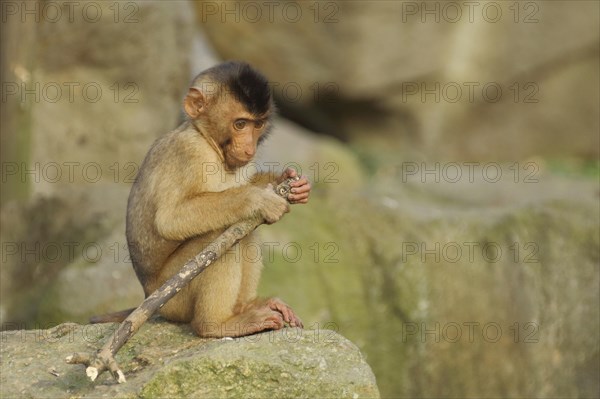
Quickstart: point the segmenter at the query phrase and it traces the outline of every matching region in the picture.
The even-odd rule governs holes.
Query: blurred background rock
[[[180,123],[182,98],[193,75],[221,60],[242,59],[251,62],[269,76],[281,115],[274,133],[261,152],[262,165],[296,165],[316,183],[310,206],[298,207],[280,223],[261,229],[268,258],[260,293],[281,295],[301,313],[307,325],[333,328],[360,345],[374,371],[383,397],[599,397],[599,383],[599,195],[599,3],[586,1],[469,2],[334,1],[308,2],[232,2],[186,1],[100,2],[8,1],[2,3],[1,79],[2,250],[0,314],[3,329],[47,327],[66,321],[85,322],[90,315],[137,305],[143,294],[129,264],[123,228],[128,190],[151,141]]]

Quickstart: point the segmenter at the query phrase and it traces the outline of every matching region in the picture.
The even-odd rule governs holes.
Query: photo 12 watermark
[[[81,259],[89,263],[96,263],[102,261],[117,264],[123,263],[130,264],[129,248],[127,242],[102,242],[88,241],[84,242],[70,241],[27,242],[19,241],[2,241],[1,246],[1,259],[3,263],[7,262],[29,264],[67,264]],[[226,251],[221,258],[225,261],[251,263],[274,262],[280,259],[288,264],[301,264],[305,262],[321,264],[338,264],[341,251],[340,245],[334,241],[311,241],[307,242],[266,240],[262,242],[250,242],[244,245],[236,245]],[[206,241],[206,245],[211,243]]]
[[[528,1],[402,1],[401,6],[401,23],[457,23],[462,22],[471,23],[486,23],[495,24],[504,21],[509,21],[516,24],[535,24],[540,22],[540,2]]]
[[[538,323],[532,321],[522,322],[516,321],[509,325],[504,325],[498,322],[492,321],[481,322],[475,321],[468,321],[458,322],[451,321],[447,322],[403,322],[401,332],[401,339],[403,343],[411,342],[430,343],[466,343],[470,344],[478,342],[489,343],[496,343],[500,341],[503,336],[507,336],[512,342],[530,344],[539,342],[539,333],[540,327]]]
[[[91,103],[96,103],[104,99],[118,103],[128,104],[133,103],[139,103],[139,86],[134,82],[124,82],[126,83],[115,82],[108,84],[91,81],[85,82],[70,81],[60,82],[45,82],[31,81],[27,82],[23,81],[17,82],[7,81],[2,83],[1,92],[1,100],[3,104],[9,101],[14,101],[22,104],[33,103],[37,104],[42,102],[49,103],[74,103],[78,102]]]
[[[201,23],[213,22],[224,23],[267,23],[271,24],[280,22],[289,23],[311,22],[315,24],[327,24],[338,23],[341,10],[337,1],[305,1],[299,2],[277,1],[203,1],[199,5],[199,19]]]
[[[401,262],[417,261],[422,264],[440,263],[459,264],[471,264],[477,261],[482,260],[487,263],[498,263],[504,260],[513,263],[539,263],[539,245],[534,242],[527,242],[523,243],[517,242],[507,243],[489,242],[428,242],[406,241],[401,243],[402,254],[401,258]]]
[[[538,183],[541,168],[537,163],[532,161],[526,162],[513,162],[509,164],[503,164],[496,162],[425,162],[405,161],[395,167],[395,174],[399,176],[402,183],[414,182],[427,183],[466,183],[471,184],[480,182],[489,183],[497,183],[501,181],[505,181],[515,183]]]
[[[111,21],[115,23],[128,23],[130,24],[139,22],[139,3],[130,1],[28,1],[4,1],[0,2],[0,9],[2,17],[2,23],[12,22],[29,23],[33,22],[38,23],[42,22],[55,24],[61,22],[74,23],[78,22],[95,23],[107,21]]]
[[[457,82],[455,81],[444,82],[436,81],[404,81],[401,85],[401,99],[403,103],[413,102],[430,103],[499,103],[501,100],[506,99],[514,103],[535,104],[540,102],[538,95],[540,91],[538,83],[530,81],[524,82],[513,82],[509,84],[491,81],[484,82],[470,81]]]
[[[140,164],[133,162],[115,162],[107,164],[94,161],[83,162],[77,161],[57,161],[28,163],[24,162],[0,162],[0,180],[2,184],[11,183],[68,183],[83,182],[89,184],[93,184],[102,180],[110,182],[132,184],[135,180],[140,168]],[[242,184],[252,183],[254,175],[261,173],[272,173],[275,177],[288,168],[295,169],[299,176],[306,175],[314,184],[336,184],[340,182],[338,174],[340,170],[339,164],[331,161],[321,162],[316,162],[304,167],[298,162],[292,161],[284,163],[276,161],[265,161],[259,162],[251,161],[238,171],[234,177],[235,183]],[[216,178],[223,183],[231,176],[221,163],[215,162],[201,162],[198,171],[201,175],[202,182],[212,181]]]

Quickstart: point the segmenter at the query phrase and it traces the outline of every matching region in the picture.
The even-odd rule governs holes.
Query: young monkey
[[[248,64],[241,62],[227,62],[204,71],[195,78],[184,100],[184,109],[188,119],[175,130],[157,139],[146,156],[131,190],[128,202],[126,234],[134,269],[146,295],[150,295],[229,226],[241,220],[257,216],[261,217],[269,224],[276,222],[289,210],[289,204],[306,204],[312,187],[305,176],[291,183],[292,189],[286,201],[274,192],[272,186],[297,175],[295,170],[287,169],[280,176],[264,173],[252,175],[248,164],[254,157],[258,146],[268,133],[274,112],[274,106],[267,79]],[[244,249],[250,245],[256,246],[254,233],[239,241],[230,252],[216,261],[161,308],[160,314],[170,321],[190,322],[195,332],[202,337],[236,337],[284,327],[284,323],[302,328],[302,322],[287,304],[276,298],[258,299],[256,295],[263,260],[246,259]]]

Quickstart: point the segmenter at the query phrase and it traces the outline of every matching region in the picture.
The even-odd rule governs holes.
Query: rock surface
[[[72,3],[73,17],[69,18],[69,4],[36,2],[10,4],[18,9],[2,25],[3,44],[9,63],[2,70],[2,81],[18,90],[3,100],[2,129],[2,162],[16,173],[3,175],[1,216],[4,257],[1,264],[0,316],[3,322],[16,323],[24,327],[34,319],[46,325],[62,320],[86,321],[91,307],[109,310],[102,297],[73,314],[69,306],[55,307],[64,291],[56,288],[55,280],[73,282],[85,300],[89,294],[90,277],[94,277],[95,288],[117,282],[119,287],[129,286],[131,291],[111,306],[134,302],[141,296],[138,288],[127,284],[135,281],[129,264],[122,266],[128,259],[123,227],[128,192],[145,154],[156,137],[174,128],[178,123],[182,98],[191,77],[190,64],[194,23],[190,3],[132,2],[125,3],[91,2]],[[57,19],[37,18],[35,11],[21,19],[20,7],[30,10],[58,11],[62,17]],[[204,46],[196,45],[193,52],[196,64],[205,58],[213,59]],[[109,262],[112,270],[97,280],[92,270],[83,271],[84,267],[98,268]],[[76,277],[82,274],[87,283],[79,285]],[[63,267],[74,265],[66,275],[61,275]],[[100,16],[92,21],[82,11]]]
[[[312,330],[286,329],[238,339],[204,340],[194,335],[188,326],[153,320],[144,326],[116,357],[126,375],[127,383],[118,385],[106,372],[93,383],[86,378],[83,365],[67,365],[63,359],[72,352],[96,350],[109,336],[117,324],[92,325],[63,324],[49,330],[37,330],[2,332],[0,392],[2,397],[53,398],[57,397],[168,398],[188,398],[192,397],[249,398],[282,397],[307,398],[333,397],[340,398],[378,398],[379,394],[373,374],[357,347],[340,335],[328,330]]]
[[[334,1],[296,4],[262,3],[249,6],[243,2],[223,3],[195,2],[198,20],[218,52],[223,58],[244,58],[258,65],[280,88],[275,91],[285,113],[313,129],[356,140],[369,146],[374,137],[385,141],[392,152],[408,145],[436,158],[477,160],[502,159],[515,160],[537,155],[555,157],[569,155],[593,159],[598,156],[600,145],[598,135],[600,114],[598,46],[599,6],[596,1],[561,1],[501,2],[489,3],[369,1],[352,2]]]
[[[280,222],[262,229],[265,259],[273,255],[264,272],[261,288],[262,295],[281,295],[303,318],[308,326],[336,329],[356,343],[368,356],[383,397],[596,397],[600,391],[598,380],[600,344],[597,333],[600,320],[596,305],[600,300],[600,212],[598,205],[600,190],[595,179],[567,179],[539,171],[531,183],[515,182],[513,171],[505,167],[502,179],[493,183],[484,181],[476,168],[474,181],[470,183],[465,170],[461,181],[445,182],[429,175],[424,183],[422,173],[404,179],[399,167],[365,185],[361,190],[327,197],[314,196],[310,206],[296,208]]]

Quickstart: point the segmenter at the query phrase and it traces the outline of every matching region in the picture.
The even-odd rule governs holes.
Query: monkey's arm
[[[260,173],[257,173],[250,178],[250,184],[260,187],[266,187],[269,183],[273,184],[277,184],[280,176],[274,173],[270,172],[264,172]]]
[[[159,234],[167,240],[182,241],[194,236],[224,229],[235,223],[245,219],[260,216],[268,223],[272,223],[278,220],[289,208],[286,200],[280,197],[270,188],[261,189],[252,185],[245,186],[228,189],[221,192],[207,192],[194,195],[183,199],[162,203],[157,209],[155,216],[155,226]]]

